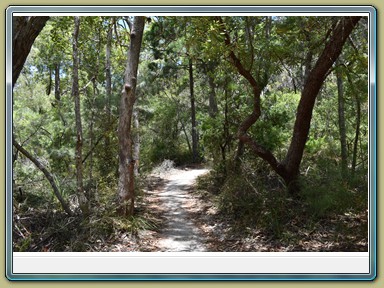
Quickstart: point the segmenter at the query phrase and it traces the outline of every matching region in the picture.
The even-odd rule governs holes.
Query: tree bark
[[[55,195],[56,196],[65,212],[70,216],[73,216],[73,213],[63,198],[58,188],[54,179],[54,176],[45,168],[43,164],[34,157],[26,150],[15,140],[14,135],[13,136],[13,146],[30,160],[34,163],[39,170],[42,171],[45,176],[49,182],[52,188]]]
[[[60,90],[60,62],[57,62],[55,65],[55,98],[59,103],[61,99]]]
[[[46,95],[49,96],[51,92],[52,88],[52,69],[53,68],[49,67],[48,83],[46,90]]]
[[[360,131],[361,113],[361,105],[359,97],[356,93],[355,95],[356,105],[356,114],[355,135],[353,148],[352,167],[352,176],[356,175],[355,174],[357,161],[357,154]]]
[[[108,33],[107,34],[106,55],[106,104],[107,120],[108,124],[110,123],[111,119],[111,107],[112,89],[112,85],[111,62],[111,58],[112,38],[112,27],[109,27]],[[109,138],[108,136],[108,140],[109,142]]]
[[[192,60],[193,59],[189,58],[189,66],[188,64],[189,70],[189,76],[190,94],[191,112],[192,138],[192,157],[193,163],[197,163],[199,161],[198,140],[197,128],[196,119],[195,97],[194,92],[194,88],[193,69]]]
[[[258,120],[261,114],[261,103],[260,98],[262,90],[265,85],[258,83],[249,70],[244,67],[239,58],[235,55],[234,51],[230,50],[229,57],[232,63],[237,70],[239,74],[243,76],[248,82],[252,88],[253,96],[253,109],[252,113],[245,118],[238,127],[237,136],[240,142],[239,143],[237,152],[235,160],[239,160],[242,153],[244,144],[245,144],[257,155],[263,159],[270,164],[270,165],[278,174],[283,173],[283,170],[272,153],[260,145],[255,141],[247,134],[247,130]],[[215,17],[222,26],[222,30],[225,36],[225,43],[228,48],[232,47],[232,45],[229,34],[226,31],[224,23],[220,17]]]
[[[226,78],[225,83],[224,100],[225,98],[224,113],[223,131],[224,133],[224,142],[221,146],[222,158],[223,161],[226,161],[226,152],[228,151],[229,154],[230,150],[230,143],[231,143],[229,127],[230,125],[228,117],[229,111],[228,103],[229,85],[229,80],[227,76]],[[237,159],[236,157],[235,159],[239,160],[241,155],[241,150],[236,152],[240,152],[240,154],[236,154]]]
[[[181,130],[182,130],[185,137],[188,148],[189,153],[192,154],[192,149],[189,138],[187,131],[187,130],[184,123],[182,118],[180,117],[179,112],[180,114],[179,109],[177,112],[178,120],[181,126]]]
[[[33,16],[29,17],[15,16],[13,18],[13,32],[12,47],[13,51],[12,60],[12,86],[13,88],[19,76],[22,69],[33,44],[36,38],[44,27],[46,23],[50,17]]]
[[[75,156],[76,162],[76,172],[77,194],[81,211],[85,214],[89,213],[88,212],[87,199],[85,193],[83,185],[83,172],[82,157],[83,137],[82,128],[81,113],[81,109],[79,87],[79,82],[78,71],[79,67],[78,44],[78,39],[80,23],[80,19],[79,16],[74,16],[73,46],[73,50],[72,54],[73,62],[73,68],[72,91],[72,95],[74,99],[75,109],[76,135],[76,151]]]
[[[312,113],[316,98],[321,87],[326,78],[330,69],[340,54],[343,46],[349,35],[360,20],[361,16],[348,17],[341,17],[336,26],[329,40],[326,44],[314,67],[309,74],[306,82],[301,94],[301,98],[298,106],[291,143],[286,156],[282,163],[285,169],[283,177],[291,192],[294,193],[298,191],[297,182],[299,174],[299,169],[303,154],[305,145],[309,132]]]
[[[140,150],[140,143],[139,124],[139,110],[134,108],[133,112],[134,136],[133,154],[133,158],[135,162],[134,167],[134,175],[139,175],[139,170]]]
[[[360,132],[361,112],[361,105],[360,101],[359,96],[356,90],[353,82],[350,75],[349,71],[348,70],[346,74],[349,83],[351,87],[352,92],[355,99],[356,105],[356,114],[355,135],[353,147],[352,162],[351,167],[352,173],[352,177],[354,177],[356,168],[357,161],[358,145]]]
[[[209,95],[209,113],[210,117],[214,118],[217,114],[218,112],[218,108],[216,100],[216,96],[215,89],[214,79],[212,75],[210,75],[208,76],[209,88],[210,86]]]
[[[305,85],[308,78],[309,74],[312,69],[313,52],[310,48],[306,55],[304,63],[304,73],[302,81],[302,86],[301,88],[303,89]],[[303,33],[304,33],[306,41],[305,41],[308,47],[311,47],[310,43],[311,41],[311,37],[310,33],[306,30],[304,29]]]
[[[341,68],[339,59],[335,62],[337,63],[336,78],[337,82],[338,98],[338,113],[339,133],[340,139],[341,155],[341,159],[342,177],[344,178],[347,176],[348,162],[346,134],[345,116],[344,111],[345,111],[344,96],[344,88],[342,74],[340,70]]]
[[[93,90],[91,102],[91,109],[89,125],[89,147],[94,147],[94,142],[95,134],[94,130],[95,118],[95,110],[93,107],[97,104],[95,104],[97,96],[96,94],[97,92],[97,85],[96,78],[93,78],[92,83],[93,81]],[[89,149],[89,154],[88,173],[89,173],[88,182],[87,189],[86,187],[86,192],[87,198],[89,203],[93,201],[95,198],[94,191],[95,193],[95,188],[93,176],[93,168],[94,164],[93,157],[93,149]],[[84,157],[81,162],[84,163]]]
[[[132,116],[134,103],[136,99],[135,90],[136,92],[137,73],[143,33],[145,21],[145,17],[139,16],[135,16],[133,22],[132,29],[130,35],[130,44],[128,52],[128,61],[125,76],[120,105],[120,114],[118,128],[119,150],[119,170],[118,193],[119,202],[118,205],[118,213],[125,216],[129,215],[133,215],[135,195],[134,190],[134,165],[132,141]]]
[[[214,80],[214,67],[218,65],[214,65],[214,63],[210,62],[208,62],[203,65],[205,73],[207,77],[207,80],[209,88],[208,96],[209,98],[209,115],[212,119],[213,118],[217,115],[218,111],[218,108],[216,98],[216,94],[215,89],[216,89]]]

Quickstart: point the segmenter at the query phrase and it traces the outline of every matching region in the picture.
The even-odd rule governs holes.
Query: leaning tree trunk
[[[282,162],[279,162],[272,153],[254,140],[247,132],[250,127],[258,120],[261,114],[261,105],[260,98],[262,87],[255,79],[249,70],[245,69],[240,60],[231,49],[229,55],[232,63],[241,75],[248,81],[252,88],[253,94],[253,110],[251,114],[243,120],[238,129],[238,137],[241,143],[246,145],[257,155],[269,164],[275,172],[283,178],[291,194],[296,194],[299,190],[298,180],[300,165],[309,131],[312,113],[317,95],[330,69],[340,54],[343,46],[349,35],[360,20],[361,16],[353,17],[341,17],[336,26],[329,41],[326,44],[314,67],[309,73],[302,92],[296,115],[293,134],[289,148],[285,158]],[[232,44],[224,23],[220,17],[216,17],[216,19],[221,26],[224,37],[224,41],[228,48],[232,49]]]
[[[286,157],[282,162],[285,171],[282,175],[291,192],[295,193],[298,189],[298,182],[299,170],[304,150],[305,145],[309,132],[312,113],[317,95],[330,69],[341,53],[344,44],[352,31],[359,21],[362,16],[355,16],[353,17],[342,17],[335,28],[330,39],[326,44],[314,67],[309,74],[306,82],[301,94],[301,98],[298,106],[292,139]]]
[[[69,216],[73,216],[73,213],[66,202],[65,201],[60,192],[58,188],[54,179],[54,177],[38,159],[34,157],[15,140],[14,135],[13,136],[13,146],[36,165],[37,168],[42,172],[49,182],[52,188],[55,195],[59,201],[64,210]]]
[[[37,16],[29,17],[13,16],[13,29],[12,50],[12,86],[13,88],[18,78],[33,44],[36,38],[44,27],[47,21],[51,17],[45,17]]]
[[[145,17],[141,16],[136,16],[134,18],[130,36],[130,44],[128,52],[128,61],[125,76],[120,105],[120,114],[118,126],[119,152],[119,170],[118,193],[119,202],[117,211],[121,215],[133,215],[135,195],[134,190],[134,171],[135,159],[133,159],[132,119],[133,107],[136,97],[135,92],[136,90],[137,74],[141,45],[145,21]]]

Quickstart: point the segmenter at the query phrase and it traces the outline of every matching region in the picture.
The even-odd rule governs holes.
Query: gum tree
[[[251,68],[247,67],[245,63],[234,49],[235,45],[232,40],[225,23],[221,17],[215,17],[215,21],[220,27],[220,34],[224,36],[224,42],[228,50],[228,56],[232,64],[240,75],[246,79],[252,89],[253,105],[252,113],[247,116],[241,123],[238,128],[237,136],[241,144],[246,145],[251,151],[269,164],[275,172],[283,178],[291,194],[296,194],[299,189],[298,184],[299,170],[306,142],[309,132],[312,114],[316,98],[333,64],[341,53],[344,44],[352,31],[359,21],[361,17],[357,16],[355,17],[340,17],[335,24],[331,26],[325,38],[325,45],[313,67],[309,72],[303,87],[299,104],[297,108],[295,123],[289,147],[285,157],[282,161],[278,161],[271,151],[265,148],[252,138],[248,132],[252,125],[258,121],[261,115],[261,94],[268,81],[268,68],[271,64],[264,65],[264,69],[259,69],[257,73],[253,74]],[[250,46],[251,60],[257,57],[254,53],[252,44]],[[268,49],[267,43],[264,48]],[[268,32],[266,27],[266,38]]]
[[[134,190],[134,173],[135,159],[133,159],[133,145],[132,124],[133,108],[136,98],[136,93],[137,75],[140,52],[145,22],[145,17],[140,16],[136,16],[130,24],[130,43],[128,53],[128,60],[124,80],[120,104],[120,113],[118,127],[119,151],[119,169],[118,192],[119,204],[118,213],[122,215],[133,215],[135,195]]]

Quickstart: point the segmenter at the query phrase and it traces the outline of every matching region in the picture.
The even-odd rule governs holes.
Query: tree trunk
[[[193,71],[192,60],[193,59],[189,58],[189,77],[190,93],[191,113],[192,134],[192,157],[193,163],[197,163],[199,161],[198,142],[197,126],[196,121],[195,96],[194,98],[194,86]]]
[[[346,131],[345,120],[344,110],[345,112],[344,97],[344,91],[342,74],[340,70],[341,69],[340,62],[339,58],[336,62],[337,66],[336,75],[337,80],[338,98],[338,112],[339,132],[340,138],[341,156],[341,160],[342,176],[344,179],[347,175],[348,163],[347,164],[348,159],[347,150]]]
[[[299,174],[299,169],[303,154],[305,145],[309,132],[313,109],[317,95],[330,69],[340,54],[343,46],[348,37],[362,16],[355,16],[353,17],[341,17],[336,26],[329,40],[326,44],[314,67],[309,74],[301,94],[301,98],[297,110],[296,118],[294,126],[293,136],[286,156],[282,163],[284,167],[283,173],[279,173],[284,179],[291,193],[298,192],[297,182]]]
[[[26,150],[15,140],[14,135],[13,136],[13,146],[30,160],[34,163],[39,170],[42,171],[45,176],[49,182],[52,188],[55,195],[56,196],[65,212],[70,216],[73,216],[73,213],[63,198],[58,188],[54,179],[54,176],[45,168],[43,164],[34,157]]]
[[[301,88],[303,89],[305,85],[308,78],[309,74],[312,69],[312,65],[313,53],[311,49],[310,48],[306,55],[306,57],[304,63],[304,73],[302,81],[302,86]],[[311,37],[308,31],[303,32],[305,33],[306,42],[309,43],[306,45],[310,46],[310,39]]]
[[[229,84],[228,86],[229,81],[227,77],[226,79],[225,84],[224,99],[225,97],[224,116],[223,130],[224,134],[224,144],[221,145],[222,160],[225,162],[226,160],[226,151],[230,152],[230,140],[229,121],[228,116],[229,112],[228,105],[228,94]],[[240,156],[241,155],[238,155],[238,160]]]
[[[185,137],[188,148],[189,153],[192,154],[192,149],[189,138],[187,131],[187,129],[185,127],[184,123],[179,114],[179,110],[177,111],[178,119],[178,120],[181,126],[181,128]]]
[[[357,154],[360,131],[361,113],[361,106],[359,97],[356,93],[355,95],[356,105],[356,123],[354,143],[353,149],[352,168],[352,173],[353,177],[355,175],[357,159]]]
[[[133,154],[133,158],[135,162],[134,169],[134,175],[139,175],[139,170],[140,150],[140,143],[139,124],[139,116],[138,109],[134,109],[133,112],[134,135],[133,136],[134,140]]]
[[[231,89],[229,83],[230,85],[230,80],[228,74],[225,78],[224,87],[224,102],[225,100],[224,108],[224,112],[223,133],[224,143],[220,145],[222,147],[220,147],[222,151],[222,161],[226,161],[227,158],[226,155],[231,152],[231,145],[232,137],[230,131],[229,110],[229,104],[228,100],[230,96],[229,95]],[[239,161],[243,151],[242,151],[241,147],[237,147],[241,149],[237,151],[235,158],[235,163],[240,163],[240,161]]]
[[[253,95],[253,109],[252,113],[245,118],[240,124],[238,128],[237,135],[239,142],[237,152],[235,158],[237,165],[239,165],[240,156],[242,155],[245,144],[257,155],[270,164],[271,167],[279,174],[283,172],[281,165],[277,161],[271,152],[266,149],[260,145],[255,141],[247,134],[247,130],[258,120],[261,114],[261,103],[260,98],[262,90],[266,84],[259,84],[253,76],[250,71],[245,68],[239,59],[231,49],[229,56],[232,63],[237,70],[239,74],[243,76],[247,80],[250,85],[252,89]],[[225,37],[224,40],[227,47],[232,47],[232,44],[224,23],[220,17],[215,17],[221,25]]]
[[[13,88],[18,78],[33,44],[36,38],[44,27],[46,23],[50,17],[46,17],[36,16],[29,17],[13,16],[13,24],[12,55],[12,86]]]
[[[352,173],[352,177],[354,177],[355,173],[357,160],[358,146],[360,132],[361,114],[361,105],[360,101],[359,96],[355,88],[354,84],[348,71],[347,72],[347,77],[349,84],[351,87],[352,92],[355,99],[356,105],[356,114],[355,135],[353,147],[352,162],[351,166]]]
[[[199,150],[198,145],[199,145],[198,141],[196,119],[196,118],[195,95],[193,89],[194,84],[193,79],[193,71],[192,60],[190,57],[188,60],[189,80],[189,86],[191,105],[191,114],[192,134],[192,159],[193,163],[197,163],[199,160]]]
[[[134,163],[132,147],[132,121],[133,107],[136,97],[135,92],[136,90],[137,74],[141,45],[145,21],[145,17],[141,16],[135,16],[133,22],[132,29],[130,35],[130,44],[128,52],[128,61],[125,76],[120,105],[120,114],[118,128],[119,150],[119,170],[118,193],[119,202],[118,205],[118,213],[122,215],[133,215],[134,209]]]
[[[247,130],[258,120],[261,114],[260,105],[260,95],[263,88],[255,79],[252,75],[249,70],[245,69],[240,60],[231,49],[229,56],[232,63],[241,75],[248,81],[252,88],[253,94],[253,112],[239,125],[238,132],[239,141],[245,144],[257,155],[267,162],[272,168],[278,174],[283,178],[291,194],[295,194],[299,191],[298,180],[300,165],[309,131],[313,108],[319,91],[327,75],[329,70],[340,54],[343,46],[349,35],[360,19],[360,15],[355,17],[341,17],[330,39],[326,44],[314,67],[310,72],[303,88],[300,101],[298,106],[292,139],[285,159],[280,164],[271,152],[260,145],[247,134]],[[230,50],[232,44],[224,23],[220,17],[214,18],[221,24],[225,43]]]
[[[49,67],[48,83],[46,90],[46,95],[49,96],[51,92],[52,88],[52,69],[53,68]]]
[[[210,117],[214,118],[218,112],[218,108],[217,106],[215,88],[214,79],[212,75],[210,75],[208,76],[209,88],[210,86],[209,95],[209,113]]]
[[[61,98],[60,91],[60,62],[57,62],[55,65],[55,98],[59,103]]]
[[[214,63],[210,62],[209,61],[206,65],[204,62],[204,70],[207,77],[209,89],[208,95],[209,97],[209,116],[213,118],[215,117],[218,112],[218,108],[216,98],[215,86],[214,77],[214,67],[215,67]]]
[[[73,68],[72,91],[72,95],[74,99],[75,109],[76,135],[76,151],[75,155],[76,161],[76,172],[77,194],[81,211],[85,214],[89,213],[88,212],[87,199],[85,193],[83,185],[83,173],[82,156],[83,138],[81,116],[80,98],[79,89],[79,82],[78,71],[79,67],[78,44],[78,39],[80,23],[80,19],[77,15],[74,18],[73,45]]]
[[[111,107],[112,89],[112,85],[111,62],[111,58],[112,36],[112,26],[110,26],[107,34],[106,55],[106,87],[106,108],[107,118],[106,129],[110,129],[111,119]],[[109,134],[108,132],[105,138],[105,146],[107,152],[110,148],[110,139]]]
[[[94,130],[95,114],[95,110],[94,108],[96,104],[97,92],[97,85],[96,80],[94,77],[92,81],[93,83],[93,90],[91,102],[91,112],[89,124],[89,145],[90,149],[88,153],[89,153],[88,172],[89,174],[88,179],[88,183],[86,191],[87,198],[90,206],[92,204],[90,204],[95,198],[94,191],[95,193],[95,188],[93,176],[93,168],[94,164],[93,157],[93,149],[91,149],[95,146],[94,142],[95,134]],[[84,163],[84,159],[82,159],[82,163]]]

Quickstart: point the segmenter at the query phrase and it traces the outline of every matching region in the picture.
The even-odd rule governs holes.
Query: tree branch
[[[283,163],[291,175],[298,175],[301,161],[305,145],[309,132],[312,113],[316,98],[322,85],[325,80],[327,75],[333,64],[339,56],[342,50],[344,44],[350,34],[362,16],[349,17],[344,17],[339,21],[330,38],[318,59],[314,67],[309,74],[306,82],[301,94],[301,98],[297,110],[297,114],[294,126],[293,137],[292,135],[291,143]]]
[[[231,42],[230,37],[220,16],[215,18],[220,25],[225,36],[225,44],[230,50],[229,56],[233,64],[239,73],[241,75],[248,81],[251,86],[253,90],[253,109],[252,113],[245,118],[239,126],[237,134],[238,139],[243,143],[248,145],[249,148],[257,155],[266,161],[275,171],[281,175],[286,175],[284,167],[280,164],[272,153],[272,152],[263,147],[254,140],[247,134],[247,130],[258,120],[261,114],[260,101],[260,97],[262,89],[253,76],[249,70],[245,69],[240,60],[233,51]]]
[[[54,177],[44,166],[43,164],[34,157],[26,150],[15,140],[14,135],[13,136],[13,146],[24,155],[33,163],[34,163],[39,170],[43,173],[49,182],[52,188],[55,195],[61,204],[61,205],[65,211],[69,216],[73,216],[73,213],[63,198],[55,182]]]
[[[13,23],[12,56],[12,86],[13,88],[18,78],[23,67],[27,57],[36,38],[44,27],[49,18],[50,17],[35,16],[31,17],[17,16],[13,18]]]

